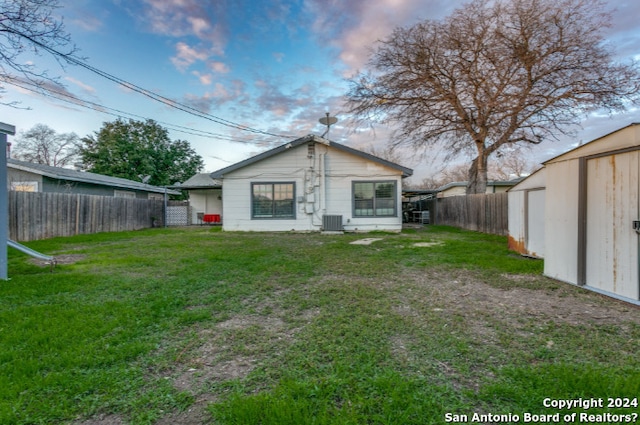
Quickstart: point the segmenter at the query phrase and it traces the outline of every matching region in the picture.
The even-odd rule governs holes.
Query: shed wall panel
[[[526,234],[525,223],[525,194],[524,190],[519,192],[510,192],[508,196],[508,241],[509,249],[513,250],[521,254],[526,254],[525,238]]]
[[[546,190],[530,190],[525,192],[527,199],[526,206],[527,210],[526,217],[526,250],[528,255],[544,258],[545,254],[545,216],[546,194]]]
[[[639,299],[638,273],[638,235],[632,227],[632,222],[639,219],[638,209],[639,195],[638,169],[640,153],[637,151],[591,159],[587,163],[587,183],[588,187],[587,208],[587,233],[586,284],[597,289],[637,300]]]
[[[579,164],[577,159],[569,161],[549,164],[546,167],[546,179],[547,183],[545,213],[546,220],[545,231],[545,257],[544,272],[547,276],[573,284],[577,284],[578,244],[578,186]]]

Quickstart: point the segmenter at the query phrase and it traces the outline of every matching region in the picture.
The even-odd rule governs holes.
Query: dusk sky
[[[329,139],[360,149],[383,148],[389,139],[389,129],[382,127],[355,129],[343,104],[347,86],[346,79],[365,67],[368,55],[377,40],[387,37],[395,27],[410,25],[422,20],[443,18],[464,1],[416,0],[230,0],[210,1],[188,0],[62,0],[58,13],[63,16],[66,29],[88,65],[119,79],[209,114],[208,118],[199,117],[160,103],[79,66],[60,66],[51,56],[32,57],[39,68],[49,70],[50,75],[59,77],[65,91],[90,103],[84,104],[103,111],[85,108],[50,97],[44,97],[7,84],[2,101],[20,101],[20,109],[0,105],[0,121],[15,125],[18,131],[26,131],[41,122],[60,133],[75,132],[81,137],[97,132],[104,122],[115,120],[119,116],[141,120],[151,118],[169,129],[171,139],[187,140],[205,162],[205,171],[213,171],[275,146],[312,133],[320,135],[326,130],[317,120],[329,112],[340,120],[329,132]],[[640,1],[610,1],[613,17],[613,28],[607,30],[607,39],[614,46],[619,61],[640,60]],[[595,115],[586,120],[575,139],[544,143],[531,153],[539,163],[569,149],[572,143],[587,142],[640,119],[636,110],[615,116]],[[442,166],[431,155],[424,158],[408,155],[403,165],[415,169],[413,184]],[[250,127],[253,131],[239,130],[237,125]]]

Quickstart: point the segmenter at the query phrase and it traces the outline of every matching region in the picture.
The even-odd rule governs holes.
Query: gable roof
[[[174,188],[183,189],[214,189],[222,187],[222,183],[220,180],[212,178],[210,173],[198,173],[188,179],[184,182],[173,186]]]
[[[59,180],[73,181],[125,189],[136,190],[148,192],[161,193],[165,193],[165,188],[146,184],[126,179],[70,169],[39,164],[21,161],[9,158],[7,161],[7,167],[14,169],[32,173]],[[176,195],[180,194],[180,192],[167,190],[168,194]]]
[[[310,134],[252,157],[232,165],[216,171],[210,174],[211,178],[215,179],[224,177],[224,175],[231,172],[245,167],[276,155],[289,149],[308,143],[321,143],[337,149],[397,170],[401,172],[403,177],[408,177],[413,174],[413,170],[364,152],[323,138],[315,135]]]
[[[617,133],[630,129],[630,128],[640,126],[640,123],[634,122],[590,141],[560,154],[543,162],[543,166],[560,160],[569,158],[576,155],[580,155],[580,151],[584,151],[593,153],[594,150],[600,152],[598,148],[598,143],[603,140],[609,138]],[[630,139],[629,142],[633,145],[638,145],[638,136],[634,139]],[[604,151],[609,150],[608,146]]]

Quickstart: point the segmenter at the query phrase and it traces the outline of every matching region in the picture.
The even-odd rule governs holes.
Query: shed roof
[[[26,162],[13,159],[7,159],[7,167],[10,168],[44,176],[55,179],[80,182],[126,189],[157,193],[165,193],[165,188],[146,184],[123,178],[109,176],[59,167],[55,167],[41,164]],[[181,194],[176,191],[168,190],[167,193],[176,195]]]
[[[400,171],[403,177],[408,177],[413,174],[413,170],[356,149],[322,138],[322,137],[310,134],[257,155],[232,165],[216,171],[210,174],[212,179],[223,178],[225,174],[245,167],[276,155],[289,149],[308,143],[321,143],[337,149]]]
[[[600,146],[601,142],[606,139],[612,140],[616,134],[630,129],[633,127],[640,126],[640,123],[632,123],[595,139],[549,159],[542,164],[546,165],[552,163],[582,156],[587,156],[591,154],[609,151],[624,148],[630,146],[637,146],[640,142],[640,135],[637,130],[635,136],[620,142],[615,146],[611,145],[604,145]]]

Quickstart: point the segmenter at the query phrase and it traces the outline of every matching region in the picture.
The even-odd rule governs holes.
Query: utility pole
[[[7,247],[9,222],[8,211],[8,190],[7,167],[7,135],[15,135],[15,126],[0,122],[0,280],[8,280],[8,262]]]

